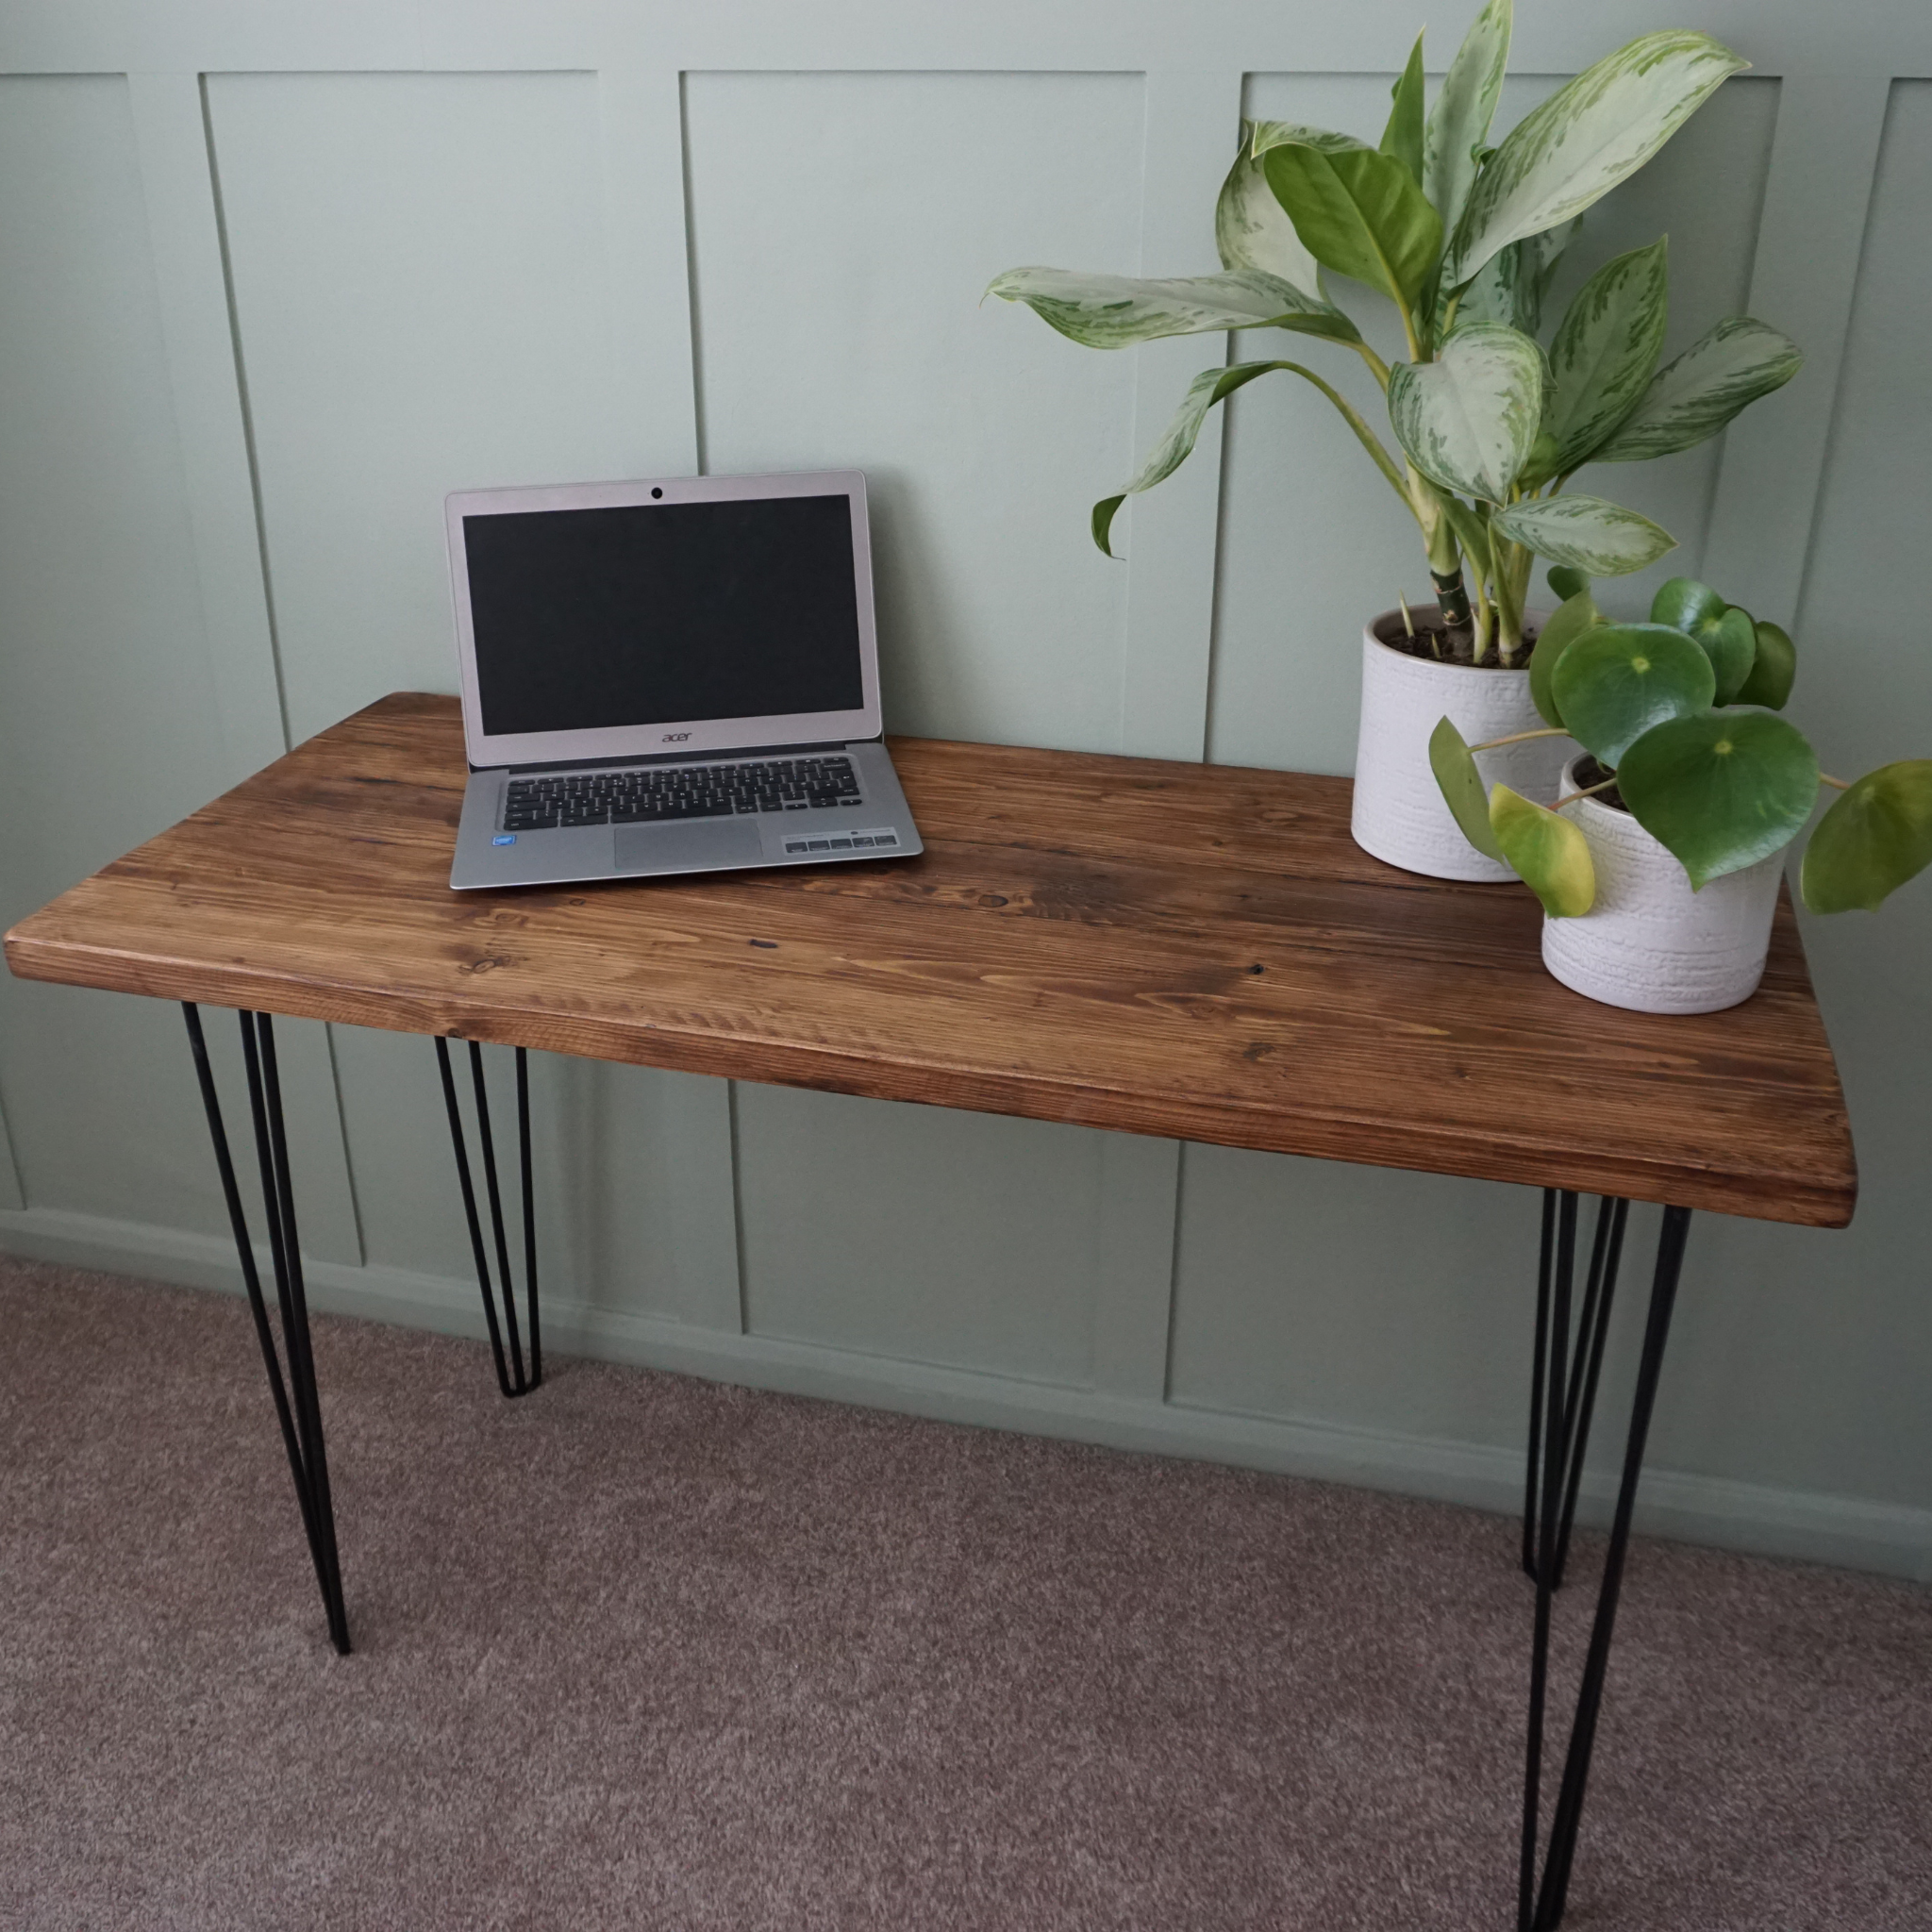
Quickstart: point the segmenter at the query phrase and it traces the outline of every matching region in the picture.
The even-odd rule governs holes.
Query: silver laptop
[[[470,775],[450,878],[457,890],[898,858],[924,849],[883,742],[865,486],[859,472],[842,471],[755,477],[684,478],[452,493],[445,506]]]

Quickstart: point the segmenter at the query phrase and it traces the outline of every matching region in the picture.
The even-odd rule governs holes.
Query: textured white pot
[[[1639,1011],[1681,1014],[1715,1011],[1740,1004],[1755,991],[1763,974],[1784,857],[1775,853],[1744,871],[1718,877],[1694,893],[1682,865],[1628,813],[1584,797],[1564,809],[1586,835],[1595,873],[1596,893],[1592,910],[1577,918],[1545,918],[1541,950],[1548,971],[1564,985],[1601,1003]]]
[[[1461,666],[1415,658],[1381,641],[1403,631],[1399,610],[1377,617],[1364,631],[1361,707],[1352,819],[1355,841],[1372,855],[1402,869],[1430,876],[1471,881],[1502,881],[1515,877],[1507,866],[1478,852],[1466,839],[1442,800],[1428,760],[1428,743],[1439,722],[1446,714],[1470,744],[1544,727],[1530,697],[1527,670]],[[1482,754],[1476,762],[1487,785],[1501,782],[1539,804],[1554,804],[1564,765],[1579,751],[1573,739],[1540,738]],[[1441,623],[1436,606],[1414,608],[1418,625]]]

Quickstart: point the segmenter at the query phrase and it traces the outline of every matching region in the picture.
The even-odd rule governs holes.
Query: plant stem
[[[1447,574],[1439,574],[1432,569],[1431,577],[1438,593],[1439,606],[1444,628],[1451,630],[1471,628],[1472,615],[1468,593],[1460,568]]]
[[[1616,784],[1616,778],[1613,773],[1610,776],[1592,786],[1581,789],[1557,800],[1550,809],[1559,811],[1565,806],[1577,800],[1610,788]]]
[[[1517,742],[1553,736],[1568,736],[1567,732],[1557,727],[1544,727],[1501,738],[1470,747],[1472,753],[1491,749]]]
[[[1824,783],[1842,791],[1851,789],[1850,783],[1821,772],[1820,776]]]

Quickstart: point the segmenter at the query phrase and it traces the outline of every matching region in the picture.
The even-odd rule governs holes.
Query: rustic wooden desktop
[[[1547,977],[1537,955],[1539,909],[1526,891],[1423,879],[1374,861],[1351,841],[1347,779],[966,743],[899,740],[892,750],[927,848],[915,859],[465,895],[446,884],[466,766],[455,699],[398,693],[348,719],[25,920],[5,940],[15,974],[182,1001],[244,1280],[335,1647],[349,1648],[270,1015],[294,1016],[434,1035],[476,1269],[503,1393],[525,1394],[542,1379],[525,1055],[530,1049],[1534,1186],[1544,1190],[1522,1562],[1536,1585],[1520,1895],[1523,1932],[1545,1932],[1562,1917],[1648,1426],[1692,1209],[1835,1227],[1850,1220],[1857,1185],[1842,1096],[1788,901],[1780,905],[1763,988],[1742,1008],[1697,1018],[1642,1016],[1588,1003]],[[1539,1885],[1537,1854],[1551,1596],[1561,1580],[1630,1201],[1665,1207],[1618,1497],[1578,1701]],[[286,1364],[279,1361],[196,1009],[203,1003],[239,1008]],[[526,1323],[519,1324],[478,1041],[516,1048]],[[468,1043],[492,1243],[486,1244],[447,1041]],[[1601,1196],[1579,1305],[1573,1307],[1580,1191]]]

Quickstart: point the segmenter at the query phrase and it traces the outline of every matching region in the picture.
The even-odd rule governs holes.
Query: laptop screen
[[[728,720],[859,710],[864,700],[850,497],[836,493],[504,511],[461,517],[478,703],[483,731],[491,738],[562,731],[606,730],[691,720]]]

